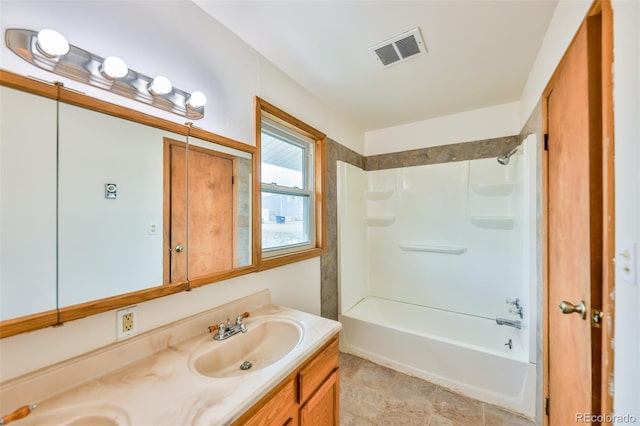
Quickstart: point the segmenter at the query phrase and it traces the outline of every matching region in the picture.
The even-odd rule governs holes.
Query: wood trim
[[[602,330],[602,388],[601,413],[606,414],[613,414],[614,349],[615,289],[615,188],[614,159],[615,150],[614,123],[613,84],[612,66],[614,61],[613,50],[613,13],[610,0],[602,0],[595,3],[595,7],[600,9],[601,15],[601,28],[602,38],[601,43],[602,67],[601,71],[602,83],[602,122],[603,150],[602,154],[603,190],[603,253],[602,308],[604,315],[604,326]]]
[[[261,224],[261,181],[260,176],[261,154],[254,165],[254,172],[255,202],[257,214],[254,215],[254,226],[256,230],[257,248],[255,254],[258,260],[258,270],[265,270],[324,255],[326,246],[327,203],[326,199],[327,187],[326,175],[327,149],[326,135],[268,102],[256,96],[254,100],[255,118],[255,135],[256,145],[259,155],[261,151],[261,120],[264,113],[268,118],[285,126],[314,140],[314,179],[315,247],[291,253],[266,258],[262,257]]]
[[[53,99],[58,99],[58,84],[46,82],[41,80],[37,80],[33,78],[26,77],[4,70],[0,69],[0,85],[33,94]]]
[[[253,173],[252,190],[252,201],[255,211],[252,215],[253,232],[252,237],[253,249],[252,258],[259,271],[261,267],[262,258],[261,253],[262,249],[261,202],[261,118],[262,110],[260,104],[259,97],[254,97],[254,138],[256,146],[256,150],[252,167]]]
[[[188,144],[188,150],[202,153],[219,157],[224,158],[228,160],[233,160],[237,158],[235,155],[230,154],[215,150],[214,148],[200,147],[202,146]]]
[[[259,269],[260,271],[274,268],[297,262],[324,255],[325,250],[321,248],[313,248],[307,250],[289,254],[262,259],[260,263]]]
[[[236,156],[231,159],[232,163],[232,237],[232,267],[237,270],[238,266],[238,225],[239,227],[238,216],[239,213],[238,208],[238,160]]]
[[[188,136],[200,139],[221,145],[241,151],[253,154],[257,151],[256,147],[211,132],[195,127],[189,123],[189,129]]]
[[[0,339],[33,330],[44,328],[58,324],[58,314],[57,309],[43,312],[4,321],[0,322]]]
[[[314,167],[316,188],[315,193],[316,240],[316,247],[324,250],[326,248],[327,210],[327,187],[326,168],[327,160],[326,137],[324,137],[315,144],[315,162]]]
[[[179,146],[186,149],[186,143],[166,137],[162,138],[164,143],[163,152],[163,285],[168,285],[171,281],[171,256],[170,252],[171,238],[171,156],[171,146]]]
[[[257,269],[255,265],[246,266],[234,269],[228,271],[224,271],[206,275],[193,279],[189,280],[189,289],[195,288],[221,281],[231,278],[239,276],[248,274],[256,271]]]
[[[542,340],[542,368],[543,372],[542,389],[543,396],[542,403],[544,404],[549,395],[549,313],[548,309],[549,305],[549,225],[548,221],[549,209],[548,201],[549,181],[549,173],[548,152],[544,148],[544,142],[540,146],[540,153],[542,161],[542,193],[541,197],[542,227],[542,283],[543,287],[542,296],[542,329],[543,333]],[[547,117],[548,111],[548,94],[542,98],[543,135],[546,135],[548,131]],[[543,425],[548,426],[549,422],[549,416],[545,414],[543,405]]]
[[[268,114],[269,118],[285,126],[298,132],[302,131],[306,136],[316,140],[325,139],[326,135],[318,130],[300,120],[281,109],[259,97],[255,97],[255,106]]]
[[[59,101],[68,104],[105,114],[168,131],[178,134],[186,136],[188,132],[187,126],[156,117],[128,108],[91,97],[82,93],[60,87]]]
[[[59,308],[59,321],[62,323],[78,319],[130,305],[139,303],[179,292],[185,291],[190,287],[187,281],[178,283],[150,288],[111,297],[88,302],[63,308]]]

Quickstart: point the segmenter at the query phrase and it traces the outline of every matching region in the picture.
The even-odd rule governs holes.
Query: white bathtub
[[[498,325],[492,320],[465,315],[368,296],[340,317],[344,329],[341,335],[341,350],[390,367],[398,371],[421,378],[482,401],[507,408],[531,418],[535,417],[536,365],[528,362],[528,351],[521,343],[520,332],[514,328]],[[511,339],[512,349],[505,345]]]

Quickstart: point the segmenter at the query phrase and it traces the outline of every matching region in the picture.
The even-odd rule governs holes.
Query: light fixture
[[[151,94],[158,96],[165,95],[171,92],[172,88],[173,88],[171,83],[169,79],[163,76],[156,76],[150,84],[149,83],[148,89]]]
[[[207,100],[205,95],[202,92],[198,91],[194,91],[188,97],[186,103],[189,107],[197,109],[203,107],[206,103]]]
[[[53,30],[49,29],[44,29],[38,32],[36,40],[36,46],[39,51],[47,57],[52,58],[65,55],[69,52],[70,48],[69,44],[65,37]]]
[[[112,93],[194,120],[203,118],[206,97],[202,92],[196,91],[190,93],[174,87],[166,76],[159,75],[153,78],[128,68],[123,60],[115,56],[103,57],[68,43],[66,39],[54,30],[44,29],[38,33],[27,29],[6,29],[5,34],[5,45],[18,56],[35,66],[63,77],[106,90]]]
[[[115,56],[110,56],[105,59],[100,67],[100,71],[106,78],[114,80],[116,79],[125,77],[129,71],[127,66],[125,62],[121,59]]]

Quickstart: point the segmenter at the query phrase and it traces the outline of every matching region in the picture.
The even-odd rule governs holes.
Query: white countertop
[[[144,334],[138,343],[131,339],[131,344],[118,343],[117,353],[100,354],[100,362],[107,363],[103,370],[108,371],[115,356],[120,360],[143,345],[163,349],[132,363],[80,384],[57,395],[37,402],[38,406],[28,417],[16,422],[16,426],[49,424],[72,425],[80,424],[103,425],[224,425],[232,422],[253,405],[271,389],[292,372],[341,329],[341,323],[295,310],[268,304],[255,309],[245,321],[249,336],[252,325],[269,318],[287,318],[302,326],[303,334],[299,343],[286,355],[272,364],[258,370],[252,369],[230,377],[214,378],[201,375],[192,366],[192,354],[202,351],[202,345],[223,345],[233,339],[241,339],[246,335],[238,334],[222,342],[214,341],[211,335],[200,331],[193,337],[175,344],[170,343],[176,338],[169,335],[180,331],[189,325],[184,323],[174,329],[166,327],[161,332]],[[40,379],[50,381],[44,385],[52,387],[51,380],[64,380],[59,368],[56,374],[46,374]],[[201,319],[190,324],[203,330]],[[28,380],[29,386],[37,386],[37,377]],[[73,369],[73,364],[66,363],[64,369]]]

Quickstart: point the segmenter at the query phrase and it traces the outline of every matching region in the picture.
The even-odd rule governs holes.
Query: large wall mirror
[[[0,80],[1,149],[0,166],[1,239],[0,252],[0,329],[3,337],[135,303],[255,270],[253,234],[251,228],[252,196],[251,181],[255,148],[205,131],[155,118],[51,85],[26,79],[3,71]]]

